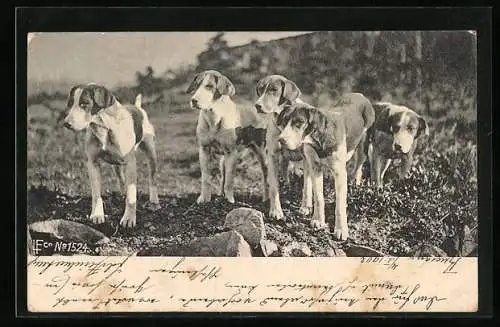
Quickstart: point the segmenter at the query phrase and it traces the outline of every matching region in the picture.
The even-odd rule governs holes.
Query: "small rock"
[[[291,242],[293,243],[289,244],[282,248],[282,252],[283,256],[290,257],[308,257],[312,255],[312,251],[311,250],[307,244],[303,242]]]
[[[263,213],[254,209],[241,207],[231,211],[227,214],[223,228],[228,228],[236,231],[241,234],[248,243],[253,247],[257,247],[266,236]]]
[[[276,243],[272,241],[268,240],[262,240],[260,243],[261,248],[262,252],[266,257],[271,256],[278,251],[278,247]]]
[[[330,257],[345,257],[347,256],[345,252],[342,249],[338,248],[329,247],[326,251],[327,256]]]
[[[375,249],[374,249],[367,246],[358,245],[354,244],[351,244],[345,251],[346,255],[349,257],[382,257],[387,255]]]
[[[410,252],[410,256],[415,257],[446,257],[448,256],[446,252],[438,247],[430,244],[421,244],[423,245],[418,245],[413,248]]]
[[[250,257],[252,256],[250,247],[241,234],[233,230],[206,237],[201,237],[191,242],[185,249],[180,251],[183,252],[188,252],[190,256],[217,257]],[[185,253],[181,255],[186,255]]]

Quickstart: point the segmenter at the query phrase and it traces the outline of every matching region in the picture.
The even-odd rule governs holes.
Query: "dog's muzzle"
[[[195,99],[191,99],[191,104],[192,108],[199,109],[200,109],[198,103],[199,102]]]
[[[68,122],[64,122],[63,127],[67,128],[68,129],[73,130],[73,126],[69,123]]]
[[[260,114],[264,113],[262,106],[259,104],[255,104],[255,107],[258,113],[262,113]]]

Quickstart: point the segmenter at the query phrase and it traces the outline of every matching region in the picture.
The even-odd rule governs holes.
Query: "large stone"
[[[366,246],[351,244],[345,251],[346,255],[349,257],[383,257],[387,255],[383,253],[382,252]]]
[[[282,255],[286,257],[308,257],[312,256],[312,252],[308,245],[306,243],[302,242],[292,242],[282,248]]]
[[[101,232],[93,228],[83,224],[63,219],[53,219],[55,220],[38,221],[29,225],[29,231],[32,232],[44,234],[48,234],[49,236],[62,241],[83,242],[90,244],[100,245],[109,242],[109,238],[107,237]]]
[[[227,214],[223,227],[234,230],[241,234],[251,247],[257,247],[266,236],[263,213],[254,209],[241,207],[243,208],[238,208],[231,211]]]
[[[233,230],[206,237],[201,237],[194,240],[181,252],[188,252],[190,256],[217,257],[250,257],[252,256],[250,247],[241,234]],[[187,255],[186,253],[182,255]]]

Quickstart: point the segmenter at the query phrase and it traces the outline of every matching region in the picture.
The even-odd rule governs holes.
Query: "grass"
[[[419,142],[410,176],[403,180],[391,180],[380,192],[365,184],[358,187],[349,186],[348,211],[351,242],[372,247],[388,254],[402,256],[410,255],[415,247],[421,244],[431,244],[445,248],[444,243],[450,240],[449,229],[456,230],[455,235],[462,235],[464,226],[474,229],[477,224],[477,154],[475,114],[457,107],[445,117],[429,119],[430,135]],[[235,190],[237,205],[232,205],[216,198],[213,204],[205,206],[192,206],[200,187],[200,171],[195,134],[197,113],[187,106],[187,97],[179,91],[172,91],[167,102],[154,108],[146,108],[156,129],[159,161],[158,182],[162,211],[153,214],[139,208],[138,227],[133,231],[120,231],[112,237],[125,248],[151,255],[165,255],[164,249],[186,243],[194,237],[209,235],[220,231],[225,214],[234,207],[243,206],[253,207],[267,213],[267,207],[260,202],[261,175],[257,160],[252,156],[240,159],[236,169]],[[90,224],[86,218],[90,210],[90,191],[85,162],[82,133],[75,133],[57,126],[54,111],[43,105],[32,104],[28,109],[28,222],[53,218],[72,219]],[[325,255],[325,249],[332,244],[331,232],[315,232],[308,227],[307,218],[301,217],[296,210],[300,204],[301,180],[296,178],[291,187],[283,188],[281,197],[287,222],[266,221],[268,237],[282,246],[292,241],[307,242],[315,255]],[[103,165],[102,178],[106,213],[109,217],[109,225],[95,227],[109,233],[121,217],[123,205],[113,170],[110,165]],[[147,168],[145,156],[138,152],[138,184],[139,202],[147,200]],[[328,175],[325,180],[326,214],[332,226],[335,208],[332,179]],[[61,111],[63,102],[53,100],[49,106]],[[213,192],[218,183],[214,162]],[[458,249],[444,249],[452,256]],[[242,99],[240,102],[250,105],[250,101]],[[472,241],[478,243],[475,233]]]

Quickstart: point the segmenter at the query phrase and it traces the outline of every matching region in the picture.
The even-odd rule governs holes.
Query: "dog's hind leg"
[[[137,183],[136,158],[135,153],[131,153],[125,169],[126,183],[126,192],[125,211],[121,220],[120,221],[120,225],[127,227],[134,227],[136,224],[136,211],[137,189]]]
[[[261,167],[262,173],[262,201],[266,203],[269,199],[269,194],[268,173],[268,164],[266,161],[267,158],[265,154],[264,149],[260,149],[259,148],[255,149],[255,154],[256,152]]]
[[[140,145],[141,150],[143,150],[147,158],[148,166],[149,193],[149,198],[148,209],[155,211],[161,208],[159,203],[157,181],[156,179],[158,159],[153,135],[145,135]]]

